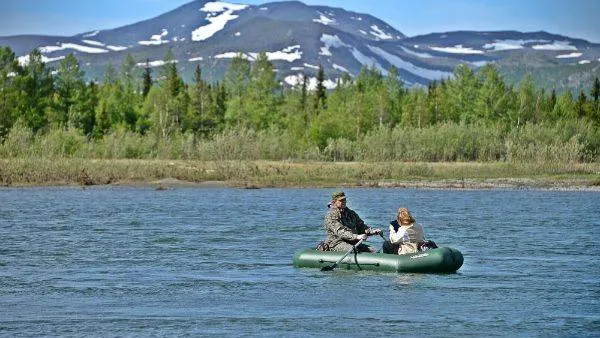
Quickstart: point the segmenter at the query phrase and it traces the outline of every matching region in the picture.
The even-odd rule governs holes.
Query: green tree
[[[144,69],[143,76],[142,94],[144,98],[146,98],[152,86],[153,82],[151,73],[152,73],[149,63],[149,59],[146,59],[146,64]]]
[[[247,126],[256,130],[266,129],[270,126],[279,123],[280,118],[278,110],[278,94],[280,90],[271,61],[269,61],[265,52],[258,54],[256,61],[252,64],[250,76],[250,80],[248,90],[248,113]]]
[[[0,47],[0,143],[2,142],[2,138],[6,135],[12,127],[18,115],[16,109],[19,97],[19,93],[18,89],[19,85],[22,81],[22,76],[23,70],[19,65],[14,53],[9,47]]]
[[[135,131],[138,117],[137,110],[141,100],[139,97],[139,73],[136,67],[136,63],[131,54],[128,54],[122,65],[119,87],[118,89],[122,91],[121,100],[119,107],[119,112],[122,117],[121,119],[130,131]]]
[[[189,131],[206,133],[210,130],[204,130],[203,121],[204,116],[208,110],[207,105],[210,95],[207,85],[202,78],[202,73],[200,65],[196,65],[194,76],[194,83],[188,87],[190,100],[185,118],[184,118],[182,130]]]
[[[424,89],[420,88],[416,88],[408,93],[403,102],[403,106],[402,125],[420,128],[427,126],[430,121],[430,111],[428,108],[427,99],[427,95]]]
[[[600,94],[600,81],[597,76],[595,79],[590,93],[592,101],[591,104],[591,113],[592,121],[595,121],[595,123],[600,123],[600,98],[599,100]]]
[[[479,82],[482,83],[476,102],[476,112],[478,119],[483,119],[486,121],[493,121],[501,119],[506,113],[508,109],[506,100],[507,98],[507,88],[496,66],[491,64],[487,64],[479,70]]]
[[[517,127],[529,121],[535,120],[535,105],[537,96],[536,91],[534,84],[532,75],[529,72],[522,80],[519,86],[518,97],[518,106],[517,115],[514,117],[517,121],[513,121]]]
[[[54,97],[53,114],[50,116],[51,122],[59,126],[66,127],[69,121],[70,114],[80,114],[72,111],[75,104],[82,108],[83,101],[85,100],[86,90],[83,71],[79,68],[79,62],[71,52],[59,63],[55,80],[55,93]]]
[[[315,97],[314,104],[314,108],[317,112],[320,110],[325,108],[326,106],[327,97],[326,88],[324,84],[325,78],[323,66],[320,64],[317,72],[316,81]]]
[[[249,61],[245,58],[243,54],[239,53],[231,61],[226,72],[224,82],[228,92],[227,106],[225,119],[230,126],[238,126],[246,123],[248,112],[248,107],[246,94],[249,87],[251,66]]]
[[[575,110],[577,117],[582,118],[588,116],[588,109],[587,98],[583,90],[580,90],[577,101],[575,103]]]
[[[575,118],[576,114],[575,111],[575,107],[573,97],[571,91],[567,90],[558,97],[552,113],[554,121],[566,120]]]
[[[73,125],[74,127],[82,130],[85,135],[92,136],[95,125],[95,109],[98,104],[98,87],[95,82],[91,81],[88,85],[83,87],[82,90],[77,91],[73,106],[69,113],[69,124]]]
[[[478,79],[470,68],[464,64],[459,64],[454,71],[454,79],[448,81],[448,94],[451,99],[446,102],[449,104],[446,119],[456,122],[464,122],[469,123],[476,120],[477,115],[475,111],[476,103],[478,94],[479,84]]]
[[[53,86],[54,82],[51,74],[50,69],[46,68],[39,50],[35,49],[29,55],[28,62],[24,69],[20,93],[18,100],[17,109],[21,113],[28,128],[36,132],[45,127],[48,121],[47,115],[47,111],[50,107],[54,90]]]
[[[161,66],[161,70],[162,76],[165,80],[161,80],[162,84],[165,88],[171,97],[177,97],[184,88],[184,83],[182,79],[179,75],[177,68],[177,64],[176,60],[174,60],[172,51],[170,48],[165,55],[163,59],[164,64]]]

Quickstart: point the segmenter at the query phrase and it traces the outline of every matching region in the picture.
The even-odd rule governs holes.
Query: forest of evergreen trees
[[[76,58],[71,54],[62,59],[55,70],[46,66],[39,51],[31,51],[27,65],[21,65],[9,47],[0,47],[0,157],[41,156],[77,156],[91,158],[171,158],[211,160],[226,159],[257,159],[453,161],[600,161],[600,81],[596,78],[590,93],[555,92],[551,89],[537,89],[529,75],[516,86],[508,85],[492,63],[475,72],[463,64],[457,67],[452,78],[432,83],[426,88],[405,88],[399,79],[397,69],[391,68],[387,77],[367,66],[354,78],[346,74],[338,80],[336,89],[329,91],[324,87],[325,73],[319,68],[316,89],[308,90],[306,77],[294,88],[284,87],[276,78],[274,66],[263,52],[252,63],[240,56],[232,59],[222,82],[206,83],[198,66],[192,83],[184,83],[169,51],[161,68],[140,67],[130,54],[119,68],[108,66],[101,81],[86,81]]]

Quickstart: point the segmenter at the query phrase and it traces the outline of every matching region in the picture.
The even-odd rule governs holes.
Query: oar
[[[363,242],[363,239],[362,239],[357,243],[345,254],[336,262],[334,264],[330,266],[326,266],[321,268],[321,271],[330,271],[334,269],[340,263],[357,247]]]
[[[382,239],[383,239],[384,243],[384,245],[387,240],[381,231],[379,234]],[[382,247],[379,251],[378,249],[378,252],[383,252],[383,244]]]

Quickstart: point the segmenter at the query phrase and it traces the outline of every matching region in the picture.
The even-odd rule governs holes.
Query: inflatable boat
[[[404,255],[399,255],[379,253],[359,253],[353,252],[347,255],[343,260],[339,261],[344,256],[347,252],[327,251],[320,251],[313,249],[305,249],[299,252],[295,255],[293,263],[295,267],[304,268],[320,268],[324,271],[329,270],[334,266],[336,262],[340,261],[335,267],[341,270],[370,270],[388,272],[406,272],[429,273],[454,273],[463,265],[463,256],[461,252],[453,248],[445,247],[434,248],[425,251]]]

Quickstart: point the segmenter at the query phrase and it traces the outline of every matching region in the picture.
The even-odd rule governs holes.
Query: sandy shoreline
[[[225,161],[219,162],[148,160],[123,160],[19,158],[13,159],[0,159],[0,187],[71,186],[142,186],[160,189],[189,187],[198,188],[228,187],[253,189],[260,188],[320,188],[353,187],[469,190],[518,189],[562,190],[569,191],[600,191],[600,163],[553,164],[453,162],[412,163],[406,162],[382,162],[378,163],[356,162],[300,162],[278,161]]]
[[[89,185],[75,184],[68,182],[48,182],[44,184],[31,184],[5,185],[0,188],[60,187],[82,187],[86,188],[115,186],[120,187],[146,187],[161,190],[184,188],[223,188],[246,189],[277,188],[331,188],[342,187],[347,188],[358,187],[381,188],[399,188],[433,190],[536,190],[559,191],[585,191],[600,192],[600,185],[591,185],[586,181],[558,181],[552,182],[530,179],[518,179],[514,178],[478,180],[467,179],[463,180],[445,180],[433,181],[429,180],[415,181],[392,181],[370,182],[360,182],[353,184],[322,184],[314,185],[310,184],[302,185],[261,185],[253,183],[240,182],[212,181],[193,182],[174,178],[166,178],[158,180],[147,181],[133,180],[125,180],[113,182],[106,184],[95,184]]]

